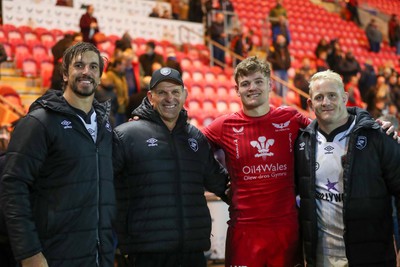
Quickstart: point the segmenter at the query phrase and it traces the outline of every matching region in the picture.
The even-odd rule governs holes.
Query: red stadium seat
[[[18,69],[21,69],[22,67],[22,63],[25,59],[30,58],[32,58],[31,54],[27,45],[23,44],[19,44],[14,47],[14,56],[15,64]]]
[[[50,87],[52,74],[53,72],[54,65],[53,65],[52,61],[48,60],[43,60],[45,61],[40,62],[40,76],[42,79],[42,87],[47,89],[48,88]]]
[[[22,65],[22,70],[23,76],[28,77],[37,77],[38,75],[38,70],[37,65],[35,60],[31,58],[27,58],[23,60]]]

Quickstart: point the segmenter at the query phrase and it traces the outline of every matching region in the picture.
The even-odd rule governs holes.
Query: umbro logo
[[[71,123],[72,124],[70,121],[65,120],[61,122],[61,124],[64,128],[65,129],[71,129],[72,127]]]
[[[148,143],[148,147],[151,147],[158,146],[158,140],[154,138],[151,138],[145,141]]]
[[[333,154],[334,147],[329,145],[325,147],[324,150],[326,151],[325,154]]]
[[[305,142],[303,142],[299,144],[299,150],[304,150],[305,148]]]
[[[108,120],[105,125],[105,127],[110,133],[112,130],[111,125]]]
[[[269,147],[273,145],[274,143],[274,139],[268,139],[264,136],[260,136],[257,141],[252,141],[250,142],[251,146],[258,149],[258,153],[254,155],[256,156],[254,157],[263,157],[264,160],[266,157],[267,156],[272,156],[275,154],[269,151]]]

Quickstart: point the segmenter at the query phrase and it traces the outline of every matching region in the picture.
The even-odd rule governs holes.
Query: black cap
[[[163,67],[153,72],[152,77],[150,81],[150,90],[151,90],[158,84],[163,81],[168,80],[173,81],[183,86],[184,86],[184,84],[180,74],[177,70],[167,67]]]

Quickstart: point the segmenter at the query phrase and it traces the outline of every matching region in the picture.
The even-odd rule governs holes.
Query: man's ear
[[[309,108],[313,111],[314,111],[314,110],[311,99],[312,98],[308,98],[307,100],[307,104]]]
[[[152,99],[152,95],[151,90],[148,90],[147,93],[147,97],[149,101],[151,104],[152,106],[153,104]]]
[[[237,96],[241,97],[240,96],[239,91],[239,87],[236,85],[235,84],[235,89]]]
[[[343,103],[346,105],[348,101],[349,96],[348,92],[344,92],[342,99],[343,99]]]

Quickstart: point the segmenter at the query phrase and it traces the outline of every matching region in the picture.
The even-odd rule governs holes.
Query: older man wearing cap
[[[139,267],[173,267],[177,266],[188,267],[206,267],[206,262],[203,252],[210,248],[211,219],[204,195],[204,188],[225,199],[225,192],[228,179],[227,173],[215,159],[206,138],[197,128],[187,122],[187,114],[183,107],[187,94],[179,71],[166,67],[153,72],[148,93],[142,104],[131,114],[140,118],[123,124],[114,129],[113,155],[118,207],[117,231],[121,253],[126,256],[130,266]]]

